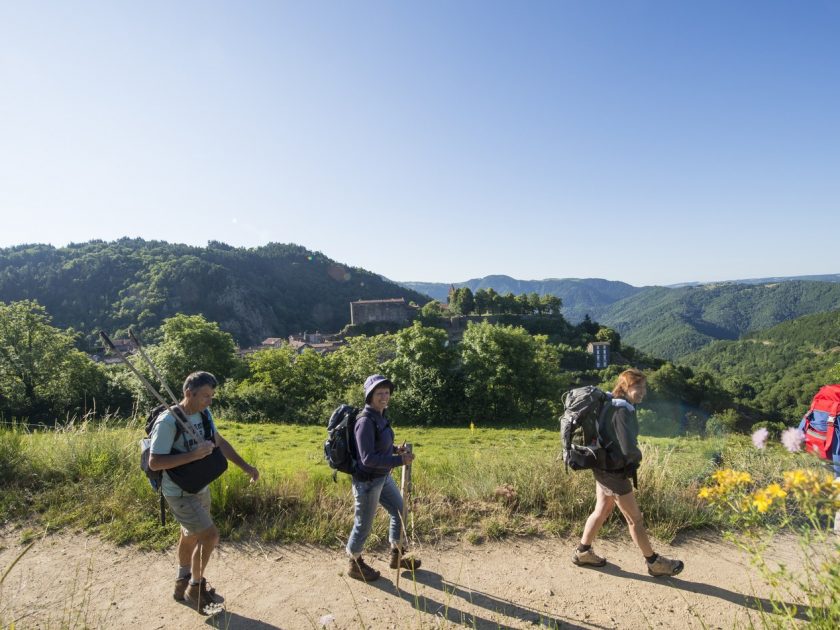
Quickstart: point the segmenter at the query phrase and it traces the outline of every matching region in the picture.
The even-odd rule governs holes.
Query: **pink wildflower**
[[[787,450],[793,453],[801,451],[805,437],[803,432],[797,428],[790,428],[783,431],[781,438],[781,442]]]
[[[757,449],[761,449],[765,448],[769,433],[768,428],[758,428],[752,435],[752,441],[754,445]]]

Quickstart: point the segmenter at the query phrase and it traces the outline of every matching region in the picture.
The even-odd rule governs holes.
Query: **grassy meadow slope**
[[[558,434],[554,425],[546,428],[458,428],[396,427],[398,439],[413,443],[417,457],[414,468],[415,497],[414,534],[428,542],[456,534],[472,541],[535,533],[566,533],[578,528],[594,505],[590,473],[566,471],[558,457]],[[137,466],[139,426],[84,423],[58,430],[32,433],[21,427],[0,426],[0,473],[6,482],[0,490],[0,509],[4,522],[28,523],[30,527],[82,527],[119,543],[133,542],[145,547],[164,547],[174,542],[178,529],[171,523],[162,529],[158,524],[157,498]],[[334,545],[345,536],[352,523],[352,497],[347,476],[340,474],[335,484],[323,459],[324,427],[266,424],[242,424],[220,419],[218,428],[246,459],[261,468],[261,481],[253,486],[235,465],[212,485],[215,517],[225,538],[312,542]],[[718,524],[697,498],[697,491],[715,468],[714,459],[727,466],[748,467],[757,480],[769,479],[785,466],[815,465],[814,457],[788,454],[776,445],[759,454],[743,435],[708,439],[642,438],[644,462],[639,472],[639,500],[651,530],[662,539],[671,540],[679,531]],[[387,518],[377,518],[373,543],[384,539]],[[621,523],[615,520],[606,531],[621,531]]]

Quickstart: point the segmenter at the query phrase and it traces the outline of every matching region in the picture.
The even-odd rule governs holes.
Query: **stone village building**
[[[350,303],[351,313],[351,325],[361,325],[373,322],[390,322],[402,324],[408,323],[410,319],[410,308],[403,298],[390,298],[392,299],[369,300],[361,300]]]
[[[587,346],[587,351],[594,356],[596,369],[603,369],[610,365],[610,343],[605,341],[601,342],[590,342]]]

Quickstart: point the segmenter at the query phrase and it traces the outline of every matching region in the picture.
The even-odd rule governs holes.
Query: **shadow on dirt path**
[[[560,618],[548,612],[515,603],[509,600],[469,588],[447,580],[437,573],[419,568],[413,575],[408,570],[403,573],[401,583],[402,588],[398,592],[394,583],[384,576],[370,585],[380,590],[400,598],[417,610],[443,618],[451,622],[480,630],[497,630],[500,626],[499,621],[483,618],[459,609],[450,603],[454,596],[472,605],[498,615],[502,615],[530,624],[566,630],[585,630],[593,628],[607,628],[591,624],[581,626],[572,621]],[[440,592],[445,603],[441,603],[426,596],[412,594],[412,581]]]
[[[806,621],[810,618],[809,614],[810,608],[804,605],[787,602],[773,602],[769,599],[746,595],[721,587],[705,583],[689,581],[678,577],[660,578],[628,572],[613,564],[609,563],[598,570],[620,578],[635,580],[652,584],[664,585],[689,592],[722,599],[733,604],[764,613],[773,614],[780,608],[786,609],[790,611],[796,610],[795,619]]]

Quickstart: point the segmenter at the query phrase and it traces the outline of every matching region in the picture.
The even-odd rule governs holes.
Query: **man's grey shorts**
[[[180,523],[183,535],[188,536],[197,534],[214,525],[210,513],[211,499],[209,487],[196,494],[186,494],[182,496],[164,496],[175,519]]]

